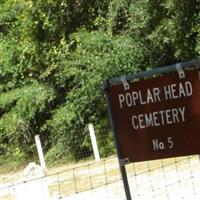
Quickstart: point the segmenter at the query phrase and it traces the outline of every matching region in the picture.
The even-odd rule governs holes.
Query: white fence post
[[[40,165],[44,171],[45,173],[46,169],[46,166],[43,152],[40,139],[39,135],[35,135],[35,141],[36,145],[39,158],[40,164]]]
[[[91,124],[88,124],[89,131],[90,135],[90,138],[92,143],[92,147],[95,158],[96,161],[100,161],[100,156],[97,144],[95,133],[93,124],[89,123]]]

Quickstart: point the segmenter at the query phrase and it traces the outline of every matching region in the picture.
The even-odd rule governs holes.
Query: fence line
[[[106,199],[121,200],[125,199],[120,175],[118,165],[117,157],[109,157],[111,158],[104,159],[99,162],[90,162],[80,166],[47,175],[47,176],[37,178],[1,187],[0,188],[0,200],[18,200],[16,196],[19,186],[23,186],[23,192],[25,195],[27,187],[31,184],[37,184],[43,181],[47,183],[49,194],[49,199],[61,199],[65,200],[78,199],[84,200],[85,199],[89,200],[96,199]],[[188,157],[183,157],[152,161],[130,164],[126,166],[132,195],[134,199],[178,199],[200,199],[200,164],[198,156],[190,156]]]
[[[91,199],[100,200],[113,200],[121,200],[125,199],[122,182],[115,150],[111,131],[109,126],[107,126],[98,130],[96,136],[101,158],[102,158],[99,162],[95,162],[92,153],[92,145],[90,144],[89,131],[88,134],[88,150],[79,152],[78,157],[86,160],[82,163],[75,163],[72,167],[66,166],[68,169],[63,170],[49,174],[29,180],[23,180],[13,183],[8,184],[4,183],[0,183],[0,200],[26,200],[21,197],[17,197],[20,189],[22,189],[24,194],[30,195],[30,188],[33,184],[38,191],[37,183],[43,189],[48,188],[48,200],[54,200],[58,199],[67,200],[93,200]],[[184,157],[174,158],[136,163],[133,163],[126,166],[132,197],[137,200],[156,199],[168,200],[169,199],[200,199],[200,165],[199,156],[188,156]],[[41,197],[37,196],[36,200],[47,199],[42,192]],[[32,200],[29,196],[27,199]]]

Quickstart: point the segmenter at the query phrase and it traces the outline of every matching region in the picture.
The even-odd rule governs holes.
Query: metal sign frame
[[[104,92],[106,96],[108,108],[108,111],[111,125],[114,139],[117,152],[118,162],[119,160],[119,166],[123,182],[125,194],[127,200],[132,200],[131,194],[128,181],[126,169],[125,165],[129,163],[129,159],[123,157],[122,151],[120,146],[119,137],[117,134],[117,128],[115,123],[115,119],[113,107],[113,103],[111,97],[109,93],[109,88],[115,85],[123,84],[125,90],[128,89],[128,82],[130,81],[150,78],[153,79],[153,77],[160,75],[164,75],[169,74],[173,72],[178,72],[180,78],[184,78],[184,69],[200,69],[200,60],[198,59],[193,59],[193,60],[185,62],[179,63],[173,65],[157,68],[150,71],[146,71],[140,72],[136,74],[132,74],[125,76],[120,77],[111,79],[104,82]]]

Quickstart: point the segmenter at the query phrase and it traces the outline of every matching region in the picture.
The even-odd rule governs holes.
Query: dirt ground
[[[152,199],[166,200],[171,199],[200,199],[200,167],[199,156],[189,156],[185,157],[175,158],[131,164],[126,166],[130,188],[133,199],[141,200]],[[56,167],[48,169],[45,179],[45,183],[47,183],[49,195],[49,199],[53,200],[57,199],[70,200],[99,200],[108,200],[121,200],[125,199],[123,187],[116,157],[111,157],[98,162],[90,161]],[[2,190],[1,188],[15,183],[20,181],[22,171],[18,171],[20,172],[1,175],[0,184],[0,200],[15,200],[14,194],[9,195],[7,190]]]

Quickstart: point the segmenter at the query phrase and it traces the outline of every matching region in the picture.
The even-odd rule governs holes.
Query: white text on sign
[[[189,80],[184,82],[180,82],[176,84],[171,84],[163,86],[160,88],[156,87],[149,89],[149,88],[144,91],[138,90],[127,92],[123,94],[118,94],[119,105],[121,109],[144,105],[148,104],[153,103],[155,104],[159,102],[170,101],[187,97],[192,96],[193,92],[192,84]],[[155,127],[186,122],[185,116],[186,110],[186,106],[179,107],[166,109],[145,113],[141,113],[132,116],[131,120],[132,124],[132,128],[135,130],[151,127]]]
[[[161,141],[157,139],[153,139],[152,142],[154,152],[155,151],[161,150],[165,150],[166,148],[171,149],[175,146],[174,145],[173,138],[171,137],[167,137],[167,141]]]

